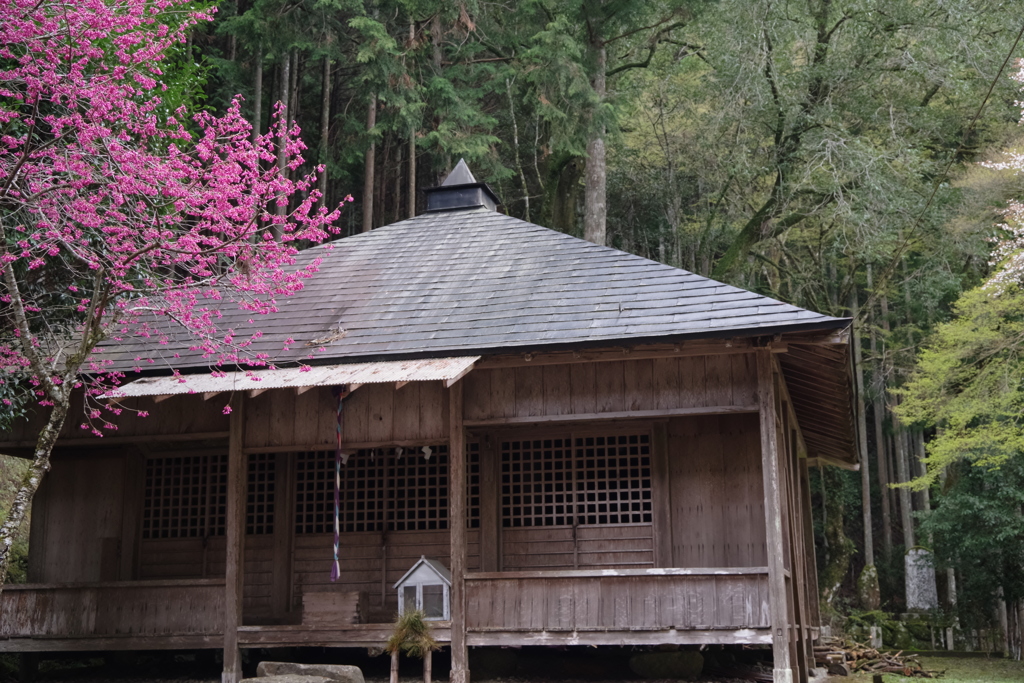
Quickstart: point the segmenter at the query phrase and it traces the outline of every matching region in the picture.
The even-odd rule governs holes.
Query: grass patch
[[[1024,680],[1024,662],[1003,658],[922,657],[920,661],[925,668],[932,671],[945,671],[944,675],[938,680],[944,683],[1019,683]],[[884,683],[892,683],[912,681],[920,682],[933,679],[908,678],[895,674],[885,674],[883,679]],[[861,683],[872,680],[871,674],[862,674],[850,678],[851,683]]]

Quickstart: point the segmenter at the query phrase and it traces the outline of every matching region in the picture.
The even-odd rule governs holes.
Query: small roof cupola
[[[478,182],[469,169],[464,159],[460,159],[459,163],[440,186],[424,190],[427,201],[427,212],[446,211],[482,207],[495,212],[500,201],[492,190],[484,183]]]

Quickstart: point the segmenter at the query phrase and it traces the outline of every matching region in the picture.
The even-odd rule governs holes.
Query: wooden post
[[[480,458],[479,462],[480,474],[480,525],[479,538],[481,562],[481,570],[485,572],[494,572],[501,571],[500,553],[501,549],[500,482],[500,461],[497,450],[494,433],[486,433],[480,437]]]
[[[653,428],[652,457],[652,484],[655,506],[653,520],[654,548],[654,567],[673,567],[673,531],[671,523],[672,508],[668,446],[668,424],[663,421],[655,424]]]
[[[275,455],[275,506],[274,515],[273,550],[274,564],[272,572],[271,597],[272,612],[276,618],[284,618],[292,608],[293,541],[295,506],[294,500],[295,482],[295,461],[293,453],[282,452]]]
[[[774,362],[770,348],[757,349],[758,393],[761,447],[769,575],[768,582],[773,648],[774,669],[773,674],[775,683],[794,683],[790,652],[790,640],[784,567],[784,538],[782,524],[782,504],[774,381]]]
[[[226,525],[226,548],[224,644],[222,683],[238,683],[242,678],[241,655],[238,645],[238,629],[242,623],[242,605],[244,569],[245,508],[247,493],[247,460],[244,451],[245,392],[235,392],[231,400],[231,411],[229,427],[228,467]]]
[[[451,666],[450,683],[469,683],[468,658],[465,628],[466,617],[465,612],[466,522],[466,471],[465,434],[463,424],[463,382],[458,382],[450,388],[449,397],[449,507],[451,591]]]

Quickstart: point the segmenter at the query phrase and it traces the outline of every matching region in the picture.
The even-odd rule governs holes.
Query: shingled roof
[[[855,463],[848,348],[843,344],[825,346],[788,333],[846,329],[850,320],[826,316],[631,254],[598,245],[495,212],[496,196],[461,164],[453,182],[430,190],[427,214],[303,251],[297,256],[297,267],[322,258],[318,273],[300,292],[279,301],[279,311],[262,317],[226,306],[220,326],[239,339],[261,332],[249,352],[266,354],[277,367],[502,354],[661,343],[704,338],[786,335],[790,349],[780,360],[809,449],[837,463]],[[209,371],[211,360],[191,349],[192,338],[172,336],[167,346],[141,340],[103,348],[101,353],[132,377],[132,369],[154,375],[158,367],[142,361],[159,354],[182,373]]]
[[[621,251],[597,245],[483,208],[429,213],[300,253],[299,266],[322,257],[320,272],[298,293],[280,301],[280,310],[247,323],[252,313],[225,309],[221,327],[235,329],[237,338],[249,329],[263,332],[253,350],[267,353],[279,364],[295,361],[314,362],[491,353],[514,350],[607,345],[690,338],[756,335],[802,330],[839,329],[849,321],[826,316]],[[184,341],[159,349],[163,355],[180,354],[173,364],[179,369],[208,368],[210,363]],[[104,354],[133,365],[139,348]]]

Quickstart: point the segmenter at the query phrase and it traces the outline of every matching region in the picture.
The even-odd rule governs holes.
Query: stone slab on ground
[[[287,674],[277,675],[263,676],[255,678],[242,679],[241,683],[331,683],[331,680],[325,677],[318,676]]]
[[[364,677],[360,668],[356,666],[337,664],[306,664],[286,662],[262,661],[257,667],[257,675],[262,683],[303,683],[299,681],[289,682],[284,681],[274,682],[268,681],[268,677],[286,675],[323,677],[329,683],[364,683]],[[312,680],[305,683],[314,683]]]

